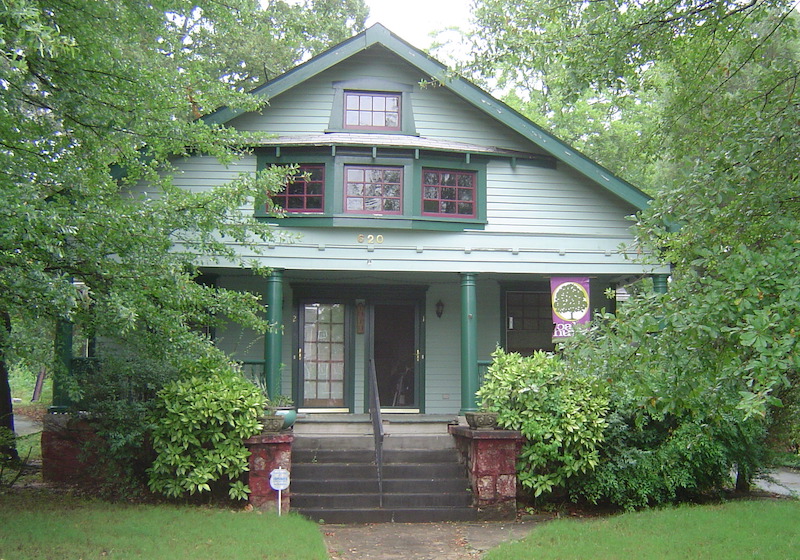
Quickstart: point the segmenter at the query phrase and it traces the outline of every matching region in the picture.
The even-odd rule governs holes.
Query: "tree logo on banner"
[[[552,294],[553,311],[561,320],[572,322],[579,321],[588,313],[590,305],[589,296],[584,286],[576,282],[565,282],[557,287]]]

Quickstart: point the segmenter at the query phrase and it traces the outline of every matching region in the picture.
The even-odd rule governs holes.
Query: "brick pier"
[[[505,430],[475,430],[463,425],[449,427],[449,432],[456,440],[456,444],[468,468],[469,479],[473,495],[473,506],[478,509],[479,518],[488,520],[513,519],[516,515],[516,462],[523,440],[519,431]]]
[[[291,453],[294,436],[290,431],[272,434],[260,434],[244,441],[245,444],[251,453],[249,461],[249,485],[251,492],[249,499],[250,504],[255,508],[277,512],[278,492],[270,487],[270,475],[273,470],[281,467],[291,472]],[[283,490],[281,496],[281,513],[287,513],[290,508],[290,490]]]

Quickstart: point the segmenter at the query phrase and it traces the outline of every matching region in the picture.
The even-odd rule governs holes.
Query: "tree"
[[[188,154],[204,153],[229,163],[247,151],[248,137],[224,127],[207,125],[197,117],[222,105],[252,111],[265,101],[245,94],[242,85],[266,78],[263,67],[279,71],[322,46],[327,37],[338,39],[363,27],[364,2],[309,1],[299,6],[280,1],[236,0],[224,3],[175,0],[102,2],[20,0],[0,3],[0,185],[2,189],[0,250],[0,426],[11,427],[12,409],[8,394],[8,359],[15,323],[46,318],[80,322],[91,335],[118,337],[130,335],[160,358],[224,360],[191,325],[233,320],[264,330],[255,296],[218,289],[196,282],[198,257],[243,263],[226,242],[242,242],[253,247],[274,235],[269,227],[239,209],[285,183],[286,171],[274,170],[241,178],[206,193],[189,193],[171,185],[172,161]],[[260,39],[271,45],[269,51],[261,50],[258,71],[247,50]],[[146,181],[157,197],[138,197],[128,188]],[[220,69],[235,60],[242,61],[236,76]],[[314,25],[313,13],[318,7],[330,16]],[[258,38],[248,35],[247,22],[254,22]]]
[[[798,356],[797,267],[800,263],[800,165],[794,148],[800,139],[800,110],[795,99],[800,70],[797,14],[793,3],[761,0],[713,2],[560,2],[485,0],[478,4],[475,68],[499,70],[488,74],[511,88],[518,88],[540,115],[578,136],[583,117],[596,115],[587,103],[611,108],[601,126],[613,134],[621,124],[632,127],[610,151],[608,142],[586,142],[593,154],[619,173],[631,169],[630,154],[645,164],[628,177],[646,180],[645,189],[656,196],[653,204],[636,219],[637,242],[656,250],[655,258],[674,266],[668,295],[645,293],[594,325],[586,338],[579,336],[565,349],[579,367],[592,368],[620,385],[619,402],[639,426],[658,424],[662,434],[673,434],[679,426],[696,426],[706,438],[715,428],[736,427],[725,435],[724,461],[714,472],[724,472],[730,462],[738,463],[750,477],[763,436],[752,424],[770,418],[772,410],[797,382],[800,360]]]

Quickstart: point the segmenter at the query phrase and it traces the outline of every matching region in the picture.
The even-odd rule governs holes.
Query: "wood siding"
[[[373,47],[310,79],[289,92],[269,100],[269,105],[260,115],[246,114],[235,118],[230,124],[238,129],[287,136],[323,133],[328,129],[334,96],[332,86],[334,82],[374,78],[415,85],[412,99],[417,132],[424,137],[470,143],[483,146],[500,147],[531,152],[541,152],[536,147],[519,135],[510,131],[450,92],[433,84],[420,86],[431,79],[382,48]]]

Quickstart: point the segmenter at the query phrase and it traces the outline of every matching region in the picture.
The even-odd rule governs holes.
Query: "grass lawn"
[[[484,560],[546,560],[553,559],[566,560],[577,559],[608,560],[629,559],[644,560],[701,559],[705,560],[774,559],[792,559],[800,557],[800,500],[755,500],[734,502],[718,505],[689,506],[629,513],[611,517],[589,520],[558,520],[535,529],[524,540],[499,546],[486,555]]]
[[[328,558],[326,547],[316,524],[294,515],[278,517],[272,514],[193,507],[112,504],[47,493],[37,494],[27,491],[0,493],[0,560],[55,559],[80,559],[87,560],[104,558],[135,559],[203,560],[248,559],[293,560],[323,560]]]

